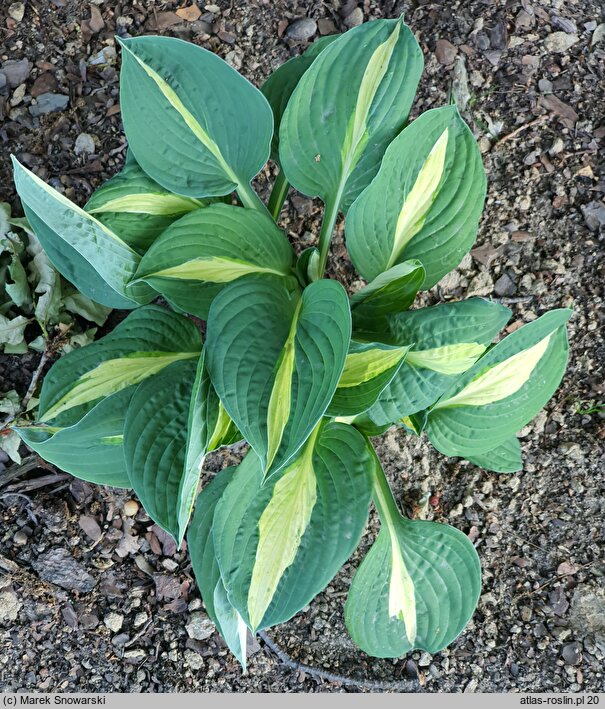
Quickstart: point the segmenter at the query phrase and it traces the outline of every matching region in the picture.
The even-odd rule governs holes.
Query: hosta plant
[[[393,426],[429,440],[439,452],[503,473],[521,470],[521,450],[516,435],[544,406],[559,384],[567,362],[566,310],[550,311],[494,343],[512,313],[501,304],[477,298],[413,309],[416,292],[429,289],[460,262],[475,240],[487,184],[475,139],[453,105],[434,109],[409,122],[408,116],[424,61],[412,31],[400,20],[378,20],[317,43],[279,68],[259,91],[216,55],[175,38],[141,37],[122,40],[121,107],[129,149],[126,165],[80,209],[15,160],[15,181],[29,223],[57,269],[83,293],[102,305],[132,311],[109,335],[60,359],[46,376],[41,392],[39,421],[18,431],[25,442],[45,459],[88,481],[134,489],[150,516],[180,543],[186,538],[205,607],[231,649],[245,663],[247,628],[254,632],[290,619],[326,586],[359,545],[373,500],[381,529],[353,578],[345,608],[346,625],[357,646],[374,656],[398,657],[416,647],[433,653],[452,642],[470,619],[480,592],[480,562],[471,540],[453,526],[402,516],[370,439]],[[277,221],[290,187],[321,200],[326,210],[316,246],[297,255]],[[352,263],[368,284],[349,297],[342,284],[324,276],[338,215],[345,215],[345,237]],[[222,470],[197,494],[206,453],[243,439],[250,447],[239,467]],[[267,207],[250,184],[270,158],[277,174]]]

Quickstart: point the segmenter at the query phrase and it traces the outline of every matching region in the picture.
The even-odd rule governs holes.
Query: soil
[[[418,651],[398,660],[376,660],[357,650],[345,632],[342,608],[353,572],[377,530],[373,520],[359,550],[324,592],[289,622],[268,633],[294,660],[359,680],[357,686],[324,680],[284,666],[262,642],[254,644],[245,675],[206,621],[186,552],[178,551],[140,509],[134,517],[125,515],[126,493],[90,485],[40,468],[5,486],[0,497],[0,688],[4,691],[362,691],[364,679],[389,691],[605,691],[605,608],[603,544],[605,529],[605,414],[594,407],[603,402],[605,349],[603,338],[605,178],[602,150],[605,137],[605,18],[602,3],[583,0],[467,0],[456,2],[259,1],[218,0],[178,15],[186,2],[29,0],[23,19],[11,0],[0,0],[1,61],[28,59],[23,75],[0,91],[0,200],[15,201],[8,162],[10,153],[79,203],[123,164],[125,145],[120,120],[114,34],[158,33],[182,37],[214,50],[258,85],[277,65],[305,48],[306,42],[289,38],[315,29],[312,22],[288,29],[296,18],[317,19],[320,32],[341,31],[361,20],[404,14],[425,51],[426,67],[414,113],[446,103],[453,91],[479,141],[489,178],[488,200],[475,251],[423,300],[428,303],[474,295],[497,298],[514,310],[511,329],[554,307],[572,306],[570,366],[559,392],[522,435],[525,465],[523,473],[501,476],[438,455],[423,441],[390,431],[378,448],[403,509],[460,527],[476,544],[483,566],[483,594],[471,624],[449,648],[433,656]],[[318,203],[292,193],[283,216],[284,228],[305,247],[318,235]],[[37,358],[0,355],[0,389],[26,392]],[[352,288],[358,285],[339,234],[333,246],[333,272]],[[208,474],[236,461],[241,449],[212,456],[207,465]]]

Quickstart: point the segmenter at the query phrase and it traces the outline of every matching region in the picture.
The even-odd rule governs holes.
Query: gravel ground
[[[359,552],[309,608],[268,634],[297,661],[390,689],[417,691],[596,691],[605,689],[605,606],[603,546],[605,527],[605,414],[589,411],[604,400],[603,287],[604,280],[605,174],[600,154],[605,140],[605,16],[600,3],[581,0],[471,0],[460,2],[238,1],[193,5],[171,2],[31,0],[25,5],[0,0],[0,145],[0,199],[14,201],[9,168],[10,152],[79,203],[121,166],[125,149],[120,120],[114,34],[155,32],[185,38],[214,50],[258,85],[281,62],[304,49],[308,40],[378,17],[405,14],[425,51],[426,69],[414,113],[446,103],[452,91],[479,140],[489,178],[488,201],[476,248],[451,275],[423,298],[427,303],[476,295],[500,299],[515,311],[509,331],[554,307],[572,306],[570,367],[557,396],[522,434],[525,468],[519,475],[498,475],[437,455],[424,441],[389,432],[379,449],[404,510],[458,526],[475,542],[483,564],[484,591],[472,623],[450,648],[433,656],[418,652],[396,661],[371,659],[356,649],[344,630],[342,607],[354,569],[377,530],[373,519]],[[0,689],[53,691],[358,691],[364,687],[317,679],[311,673],[287,668],[261,643],[252,643],[248,674],[244,676],[205,616],[187,557],[122,493],[85,484],[53,471],[38,470],[5,486],[0,495]],[[318,204],[293,193],[283,217],[284,227],[306,247],[318,232]],[[37,359],[0,355],[0,390],[26,390]],[[333,247],[333,273],[350,286],[358,286],[339,235]],[[236,461],[241,450],[214,455],[207,463],[208,474]]]

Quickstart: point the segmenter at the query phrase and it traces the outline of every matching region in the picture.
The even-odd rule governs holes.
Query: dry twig
[[[503,143],[509,141],[513,139],[522,132],[530,128],[545,122],[549,118],[549,114],[544,114],[533,120],[523,124],[516,129],[509,133],[505,135],[492,145],[491,150],[493,150],[498,147]]]

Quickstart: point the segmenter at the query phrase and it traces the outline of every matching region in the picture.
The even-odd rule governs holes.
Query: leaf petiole
[[[250,209],[254,209],[264,213],[269,214],[269,211],[265,205],[249,183],[238,183],[236,190],[237,194],[243,206]]]
[[[334,229],[339,211],[340,196],[340,191],[334,200],[326,203],[320,231],[319,242],[319,271],[320,277],[323,277],[325,270]]]
[[[372,477],[373,497],[380,519],[387,527],[392,528],[394,521],[402,516],[401,515],[389,484],[374,448],[368,438],[366,438],[374,464]]]
[[[281,212],[284,203],[290,186],[283,171],[280,170],[275,180],[268,203],[268,210],[275,221],[277,221]]]

